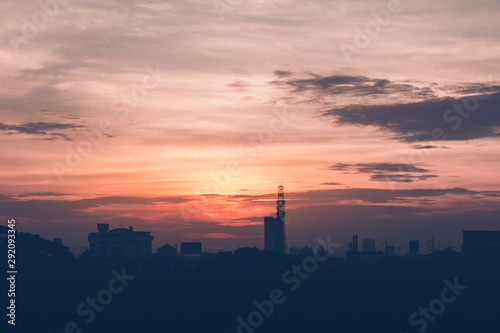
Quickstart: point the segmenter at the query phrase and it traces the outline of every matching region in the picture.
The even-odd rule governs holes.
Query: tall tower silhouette
[[[276,214],[276,218],[272,217],[272,216],[264,218],[265,234],[265,250],[268,251],[281,253],[286,254],[287,252],[286,236],[285,225],[285,216],[286,212],[284,196],[284,186],[280,185],[278,188],[278,198],[276,207],[277,211]]]
[[[286,210],[284,196],[284,186],[279,184],[278,189],[277,212],[277,252],[283,253],[287,253],[286,237],[285,226],[285,220]]]

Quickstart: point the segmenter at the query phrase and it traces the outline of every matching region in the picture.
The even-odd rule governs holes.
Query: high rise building
[[[266,216],[265,218],[264,216],[265,247],[265,251],[267,251],[276,252],[277,246],[276,236],[277,228],[277,223],[276,221],[277,219],[271,216]]]
[[[354,235],[352,238],[352,242],[348,244],[348,250],[346,253],[346,260],[354,260],[362,262],[368,264],[375,264],[380,262],[385,256],[384,252],[375,250],[375,240],[367,239],[363,240],[363,251],[359,251],[358,235]]]
[[[348,247],[348,251],[353,253],[357,253],[358,251],[358,236],[356,235],[354,235],[351,243],[349,243]]]
[[[286,238],[285,223],[285,213],[284,186],[280,185],[278,188],[278,192],[277,209],[276,218],[271,216],[264,218],[265,248],[266,251],[276,252],[286,254],[287,252]]]

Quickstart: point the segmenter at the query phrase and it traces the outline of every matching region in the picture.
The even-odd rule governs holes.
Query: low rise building
[[[98,232],[94,233],[89,233],[88,237],[89,245],[89,257],[94,258],[142,258],[150,256],[152,253],[152,243],[153,237],[150,232],[142,232],[134,231],[132,227],[126,228],[118,228],[109,230],[109,224],[97,223]]]

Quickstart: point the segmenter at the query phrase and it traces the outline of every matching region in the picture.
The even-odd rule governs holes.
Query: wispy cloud
[[[45,140],[51,140],[58,139],[70,140],[72,139],[65,134],[59,132],[61,131],[84,128],[84,126],[80,125],[63,123],[49,122],[31,122],[20,124],[7,124],[0,122],[0,130],[9,135],[16,134],[27,134],[36,136],[40,137]]]
[[[409,173],[428,173],[430,170],[410,164],[384,163],[362,163],[350,164],[338,163],[329,167],[328,170],[341,171],[345,173],[363,173],[370,174],[370,181],[385,181],[408,182],[412,182],[416,180],[425,180],[429,178],[439,177],[436,175],[413,175]]]
[[[373,181],[386,181],[403,182],[407,183],[412,182],[416,180],[425,180],[429,178],[434,178],[439,176],[435,175],[422,175],[418,176],[407,174],[375,174],[370,176],[370,180]]]
[[[415,101],[435,99],[436,95],[431,85],[422,87],[406,82],[402,83],[380,78],[373,78],[357,75],[341,74],[343,73],[326,76],[313,73],[298,73],[278,71],[273,72],[279,77],[270,83],[289,91],[292,94],[298,94],[304,97],[309,102],[314,102],[323,105],[336,102],[343,103],[347,102],[350,104],[363,101],[364,104],[385,103],[388,99],[402,101]],[[345,98],[344,102],[338,101]]]
[[[408,164],[386,163],[362,163],[350,164],[338,163],[327,168],[330,170],[351,171],[358,173],[368,173],[391,172],[400,172],[404,171],[409,172],[429,172],[429,170],[422,168],[414,166],[416,165]]]

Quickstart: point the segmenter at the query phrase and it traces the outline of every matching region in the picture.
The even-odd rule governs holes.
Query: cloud
[[[430,178],[439,177],[436,175],[412,175],[408,173],[426,173],[431,170],[426,169],[410,164],[384,163],[364,163],[350,164],[338,163],[329,167],[328,170],[343,171],[346,173],[362,173],[371,174],[370,181],[384,181],[407,182],[412,182],[416,180],[425,180]]]
[[[187,225],[178,214],[178,203],[189,202],[188,198],[172,196],[147,198],[137,197],[112,196],[73,200],[14,198],[0,195],[0,216],[24,218],[23,225],[31,231],[52,237],[62,237],[70,243],[87,244],[84,235],[95,229],[95,222],[105,221],[113,226],[121,224],[137,226],[136,230],[153,231],[157,244],[171,243],[192,238],[200,239],[205,234],[225,234],[227,238],[216,239],[212,242],[207,238],[207,246],[232,248],[260,244],[263,234],[262,230],[263,217],[267,211],[262,211],[262,215],[256,213],[255,205],[269,204],[271,212],[276,193],[269,193],[260,195],[228,195],[219,197],[227,202],[237,199],[239,212],[248,212],[251,216],[239,217],[227,222],[220,222],[216,220],[197,220]],[[333,227],[341,233],[352,232],[361,225],[371,228],[380,227],[387,232],[387,222],[394,221],[394,227],[400,229],[400,234],[408,234],[408,221],[412,219],[416,221],[412,226],[418,226],[419,217],[448,214],[452,216],[462,216],[462,211],[466,211],[477,216],[470,223],[479,221],[496,209],[500,191],[475,191],[462,188],[418,189],[404,189],[396,190],[368,188],[353,188],[351,189],[333,189],[286,193],[288,226],[287,231],[292,239],[303,240]],[[435,206],[444,200],[452,200],[456,205],[440,209]],[[154,209],[161,211],[163,218],[156,215],[152,218],[149,214]],[[49,195],[54,193],[35,192],[31,194]],[[247,239],[243,242],[234,241],[235,239]],[[377,222],[372,225],[366,221]],[[469,203],[465,208],[464,202]]]
[[[500,133],[500,93],[486,95],[470,96],[463,98],[445,98],[437,100],[431,100],[405,104],[381,105],[357,105],[340,108],[334,108],[323,112],[323,116],[333,116],[337,125],[374,126],[385,132],[393,134],[393,138],[404,142],[458,140],[467,140],[490,137],[497,138]],[[476,111],[468,111],[473,109],[474,105],[478,105]],[[435,135],[437,130],[442,135]]]
[[[291,74],[292,76],[292,72],[288,71],[281,70],[277,70],[273,72],[275,73],[274,74],[279,77],[281,78],[290,76]]]
[[[289,95],[288,100],[297,103],[313,103],[321,106],[321,116],[333,118],[336,125],[371,126],[383,132],[392,134],[394,139],[405,142],[417,142],[453,140],[467,140],[490,137],[498,137],[500,133],[500,85],[492,83],[469,83],[450,85],[425,84],[408,82],[398,82],[380,78],[373,78],[358,75],[338,74],[327,76],[311,73],[302,74],[289,72],[286,76],[282,75],[270,83],[283,88]]]
[[[152,206],[161,203],[175,204],[190,201],[186,198],[173,196],[153,197],[154,198],[139,197],[115,196],[104,196],[95,198],[72,200],[34,199],[23,200],[13,199],[10,197],[0,198],[0,216],[13,216],[29,218],[36,220],[70,220],[75,221],[91,219],[101,215],[89,210],[93,210],[99,208],[111,207],[113,205],[125,205],[125,207],[133,207],[133,205],[147,205]],[[55,195],[51,192],[42,192],[41,195],[36,193],[36,196],[48,196]],[[24,197],[28,195],[21,194],[17,197]],[[129,208],[123,208],[124,211]]]
[[[326,190],[310,191],[303,194],[301,199],[305,202],[329,202],[329,203],[342,201],[343,200],[360,200],[369,203],[382,203],[409,202],[408,198],[435,197],[444,196],[448,194],[452,194],[472,196],[481,193],[461,188],[433,189],[405,189],[397,190],[366,188],[353,188],[351,189],[344,189]],[[298,202],[301,201],[297,194],[289,195],[286,198],[297,198]]]
[[[16,196],[17,197],[27,197],[38,196],[42,197],[51,196],[68,196],[72,195],[68,193],[52,192],[26,192],[28,193],[23,193]]]
[[[167,204],[172,207],[172,213],[178,213],[178,208],[174,205],[190,202],[193,198],[178,196],[148,197],[106,196],[73,200],[69,199],[25,199],[30,196],[63,196],[65,193],[51,192],[22,193],[16,197],[10,196],[0,196],[0,216],[11,216],[22,217],[39,221],[87,221],[102,217],[124,221],[140,221],[145,219],[139,217],[129,216],[127,212],[155,209],[158,204]],[[410,204],[417,200],[425,199],[431,197],[442,197],[448,195],[461,195],[476,199],[487,198],[495,198],[499,196],[500,192],[492,191],[473,191],[462,188],[424,189],[402,189],[396,190],[369,188],[351,188],[349,189],[332,189],[285,193],[289,205],[319,205],[352,202],[371,204],[403,203]],[[275,199],[276,193],[256,195],[247,194],[218,196],[222,200],[229,202],[232,200],[237,201],[243,211],[248,206],[249,211],[262,202]],[[120,217],[107,209],[120,207]]]
[[[414,149],[432,149],[439,148],[438,146],[432,145],[415,145],[411,147]]]
[[[81,117],[75,114],[61,114],[57,112],[47,109],[41,109],[40,112],[41,113],[46,116],[54,116],[63,119],[77,120],[81,119]]]
[[[408,174],[376,174],[370,176],[370,180],[373,181],[383,181],[404,182],[412,182],[415,180],[425,180],[429,178],[439,177],[436,175],[428,175],[416,176]]]
[[[227,84],[227,86],[234,89],[235,91],[240,92],[246,92],[251,85],[248,81],[240,80],[235,80],[231,83]]]
[[[370,204],[403,203],[411,203],[411,199],[417,199],[431,197],[440,197],[450,195],[463,195],[471,198],[492,197],[500,193],[496,191],[474,191],[463,188],[454,187],[456,188],[426,189],[396,189],[358,188],[314,190],[302,192],[290,192],[285,194],[288,203],[293,203],[294,205],[311,204],[331,204],[349,201],[361,201]],[[263,201],[274,200],[276,194],[274,193],[259,195],[236,195],[226,196],[227,200],[232,199],[236,199],[241,203],[246,202],[252,205]]]
[[[499,211],[477,211],[461,212],[455,211],[441,212],[425,207],[415,207],[388,205],[384,206],[354,205],[326,205],[322,206],[305,206],[290,210],[288,215],[304,223],[287,223],[287,240],[297,240],[301,241],[310,237],[314,238],[318,230],[332,230],[333,225],[336,232],[332,235],[336,241],[344,242],[351,239],[352,235],[359,235],[362,240],[366,237],[376,239],[380,242],[388,237],[389,243],[398,246],[408,246],[408,239],[414,238],[423,240],[430,239],[434,233],[440,240],[442,246],[457,246],[462,242],[462,230],[498,230],[497,222],[500,216]]]
[[[0,131],[2,131],[9,135],[16,134],[27,134],[31,135],[40,136],[45,140],[52,140],[56,139],[61,138],[65,140],[72,140],[66,135],[57,131],[61,131],[80,128],[84,128],[84,126],[72,124],[51,122],[30,122],[21,124],[17,124],[11,125],[0,122]]]
[[[333,186],[342,185],[341,183],[333,182],[324,182],[320,184],[322,185],[326,185]]]
[[[353,171],[357,173],[367,173],[390,172],[398,172],[402,171],[413,172],[429,172],[429,170],[422,168],[416,167],[415,165],[409,164],[385,163],[364,163],[350,164],[338,163],[327,168],[330,170]]]
[[[298,74],[300,73],[283,72],[278,70],[274,72],[279,77],[270,83],[290,91],[293,94],[300,94],[309,98],[308,101],[325,104],[330,102],[349,97],[349,105],[356,101],[363,101],[363,103],[386,100],[388,98],[396,98],[401,101],[431,99],[436,99],[435,93],[431,87],[421,87],[407,83],[400,83],[384,79],[371,78],[358,75],[338,74],[327,76],[312,73]]]

